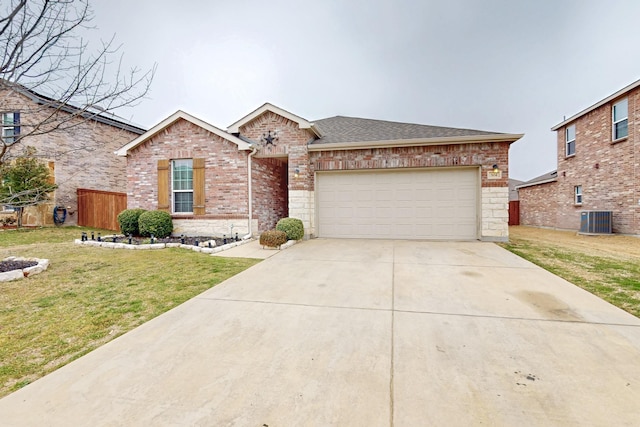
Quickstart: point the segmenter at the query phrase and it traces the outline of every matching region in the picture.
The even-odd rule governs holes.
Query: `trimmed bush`
[[[139,227],[138,223],[140,215],[147,210],[138,208],[136,209],[128,209],[123,211],[118,214],[117,218],[121,231],[124,235],[128,235],[139,236]]]
[[[301,220],[296,218],[283,218],[278,221],[276,226],[276,230],[282,231],[286,233],[288,240],[301,240],[304,236],[304,229],[303,224]]]
[[[171,216],[168,212],[155,210],[156,211],[147,211],[140,214],[138,222],[140,236],[150,237],[152,235],[158,238],[163,238],[169,236],[173,230],[173,225]]]
[[[283,244],[287,242],[287,236],[285,232],[277,230],[270,230],[263,232],[260,236],[259,242],[262,246],[275,247],[279,248]]]

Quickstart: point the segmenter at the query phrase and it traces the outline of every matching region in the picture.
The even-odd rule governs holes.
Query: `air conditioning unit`
[[[591,234],[612,234],[612,211],[581,211],[580,233]]]

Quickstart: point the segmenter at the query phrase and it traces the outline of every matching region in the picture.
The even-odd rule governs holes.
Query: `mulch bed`
[[[18,260],[5,260],[0,262],[0,273],[5,272],[16,270],[21,270],[25,268],[32,267],[38,265],[38,262],[34,261]]]
[[[172,236],[170,237],[162,238],[160,239],[156,238],[153,243],[183,243],[187,245],[195,245],[196,242],[200,243],[212,240],[216,242],[216,246],[220,246],[226,243],[230,243],[236,240],[227,237],[226,242],[223,238],[206,236],[194,236],[181,238],[180,235],[176,237]],[[131,244],[137,245],[150,243],[148,237],[132,237]],[[115,243],[123,243],[128,244],[130,239],[121,235],[116,235]],[[100,236],[103,242],[114,242],[113,235]],[[97,234],[93,237],[97,240]],[[91,241],[90,235],[88,237]]]

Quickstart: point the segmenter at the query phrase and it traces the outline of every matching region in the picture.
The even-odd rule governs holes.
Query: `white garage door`
[[[450,169],[427,169],[382,171],[324,172],[318,173],[316,185],[318,220],[318,236],[323,237],[346,238],[420,239],[452,240],[477,238],[479,177],[477,168],[454,168]]]

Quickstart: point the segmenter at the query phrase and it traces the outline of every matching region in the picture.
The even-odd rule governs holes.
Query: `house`
[[[582,211],[612,211],[612,232],[636,235],[640,235],[640,79],[554,126],[552,130],[557,132],[557,169],[518,186],[520,200],[521,224],[576,230],[580,229]]]
[[[249,235],[272,229],[283,216],[302,219],[307,237],[430,239],[475,239],[504,241],[508,239],[508,149],[521,135],[337,116],[311,122],[276,106],[267,103],[222,130],[183,111],[178,111],[118,150],[116,154],[127,157],[127,191],[129,208],[160,209],[172,213],[175,234],[198,235]]]
[[[122,193],[126,192],[126,182],[124,178],[126,171],[126,160],[113,155],[113,152],[127,142],[145,132],[142,128],[131,124],[115,116],[86,111],[70,105],[62,105],[58,102],[21,86],[0,81],[0,110],[3,140],[10,144],[23,137],[19,144],[9,148],[8,160],[22,155],[26,146],[35,147],[36,155],[49,165],[58,188],[52,196],[51,201],[35,207],[26,208],[23,219],[23,225],[54,225],[53,210],[55,205],[66,209],[65,225],[76,225],[79,220],[77,190],[82,189]],[[0,217],[14,214],[13,210],[6,207],[0,207]],[[65,121],[64,130],[48,130]],[[35,126],[40,126],[45,132],[33,131]]]

